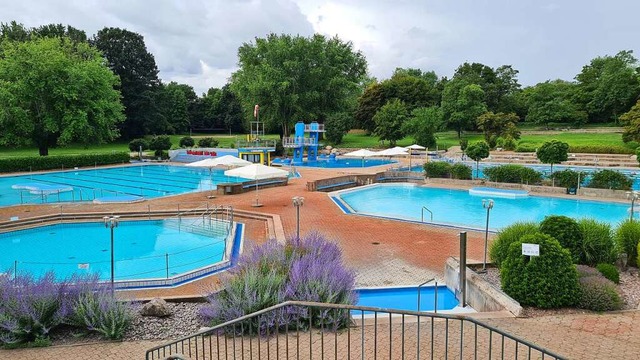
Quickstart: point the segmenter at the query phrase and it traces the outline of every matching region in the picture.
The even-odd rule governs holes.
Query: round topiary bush
[[[211,137],[206,137],[198,140],[198,146],[200,147],[207,148],[211,148],[216,147],[219,145],[219,141]]]
[[[503,261],[506,257],[511,244],[520,240],[520,238],[526,235],[534,234],[539,232],[539,226],[533,222],[517,222],[504,228],[498,233],[496,238],[492,242],[490,246],[489,253],[490,258],[496,266],[500,267]]]
[[[457,163],[452,166],[451,165],[450,172],[452,179],[468,180],[472,179],[472,171],[471,167],[462,163]]]
[[[166,135],[159,135],[153,137],[149,143],[149,149],[154,150],[156,156],[163,156],[163,152],[165,152],[170,149],[172,145],[170,137]]]
[[[195,142],[193,138],[189,136],[184,136],[186,137],[182,137],[179,142],[179,145],[181,148],[192,147],[195,145]]]
[[[627,254],[628,265],[638,267],[638,247],[640,240],[640,222],[628,219],[619,224],[616,230],[614,237],[618,247],[621,251]]]
[[[579,292],[578,285],[578,275],[568,250],[563,248],[557,240],[546,234],[538,233],[531,235],[526,235],[510,245],[508,253],[500,269],[502,287],[505,292],[523,305],[529,305],[544,308],[556,308],[574,305]],[[522,243],[539,244],[540,248],[540,256],[527,257],[521,254]]]
[[[140,151],[140,149],[143,151],[149,149],[149,143],[146,139],[142,138],[137,138],[139,139],[134,139],[129,142],[128,146],[130,151],[135,152]]]
[[[620,276],[617,267],[611,264],[601,263],[596,266],[596,268],[599,272],[603,276],[616,284],[619,284],[620,280]]]
[[[579,248],[582,242],[582,233],[579,225],[575,220],[565,216],[552,215],[546,217],[540,224],[540,232],[551,236],[558,240],[561,245],[562,246],[570,251],[574,262],[578,262],[580,256],[580,252]]]
[[[579,247],[579,263],[594,266],[599,263],[607,263],[612,264],[617,260],[618,256],[615,241],[613,240],[611,228],[608,223],[600,222],[593,219],[582,219],[578,221],[582,234],[582,243]]]
[[[425,176],[429,178],[448,178],[450,175],[452,165],[448,163],[440,161],[431,161],[426,163],[425,163],[423,167],[425,172]]]
[[[577,303],[577,307],[584,309],[595,311],[607,311],[618,310],[622,308],[623,302],[613,282],[601,276],[589,276],[583,277],[579,280],[579,294]]]

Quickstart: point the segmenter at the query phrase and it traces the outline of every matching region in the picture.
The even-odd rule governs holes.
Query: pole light
[[[485,240],[484,246],[484,250],[483,265],[482,272],[486,272],[487,255],[488,241],[489,220],[490,216],[490,212],[494,205],[494,201],[491,199],[484,199],[483,198],[482,203],[483,208],[487,210],[486,217]]]
[[[103,216],[105,227],[110,229],[110,243],[111,257],[110,261],[111,265],[111,280],[110,278],[112,296],[114,292],[114,228],[118,227],[119,221],[120,216]]]
[[[304,197],[296,196],[292,198],[293,204],[296,208],[297,216],[297,239],[301,238],[300,237],[300,207],[303,206],[304,202]]]
[[[633,191],[626,192],[627,198],[631,200],[630,219],[630,221],[633,221],[633,218],[635,210],[635,203],[640,197],[640,192],[635,190]]]

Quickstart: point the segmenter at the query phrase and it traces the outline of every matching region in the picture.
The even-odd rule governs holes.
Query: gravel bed
[[[199,316],[199,309],[206,304],[204,303],[182,302],[178,303],[170,303],[166,303],[172,312],[171,316],[161,318],[146,316],[141,316],[139,312],[139,307],[135,309],[135,315],[131,325],[123,340],[126,341],[175,339],[192,334],[200,330],[204,326]]]
[[[623,310],[631,310],[638,309],[640,302],[640,279],[638,269],[634,268],[629,268],[624,271],[620,271],[620,283],[618,289],[624,301]],[[530,317],[552,315],[575,314],[592,313],[592,311],[574,308],[552,309],[540,309],[532,307],[523,307],[523,311],[522,316]],[[488,282],[499,289],[501,289],[501,285],[499,269],[495,268],[488,268],[486,273],[479,275]]]

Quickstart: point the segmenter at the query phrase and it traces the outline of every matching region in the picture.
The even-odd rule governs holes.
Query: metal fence
[[[232,359],[549,359],[564,359],[557,354],[474,319],[462,316],[345,305],[289,301],[236,319],[184,338],[147,350],[146,360],[167,359],[189,359],[193,360]]]

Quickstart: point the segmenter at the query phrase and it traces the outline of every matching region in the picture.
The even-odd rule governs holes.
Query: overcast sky
[[[0,22],[15,20],[29,27],[52,23],[68,24],[86,31],[90,37],[103,27],[121,27],[144,35],[149,52],[154,54],[163,81],[175,81],[192,85],[199,94],[211,87],[221,87],[236,68],[238,46],[271,32],[310,35],[316,32],[351,41],[367,58],[370,74],[380,79],[388,78],[396,67],[411,67],[435,71],[440,76],[451,76],[457,66],[466,61],[483,63],[493,67],[510,64],[520,71],[519,77],[521,84],[528,85],[554,78],[572,79],[590,59],[628,49],[640,56],[640,29],[637,24],[637,17],[640,12],[640,0],[349,0],[334,1],[313,0],[98,0],[0,0]]]

